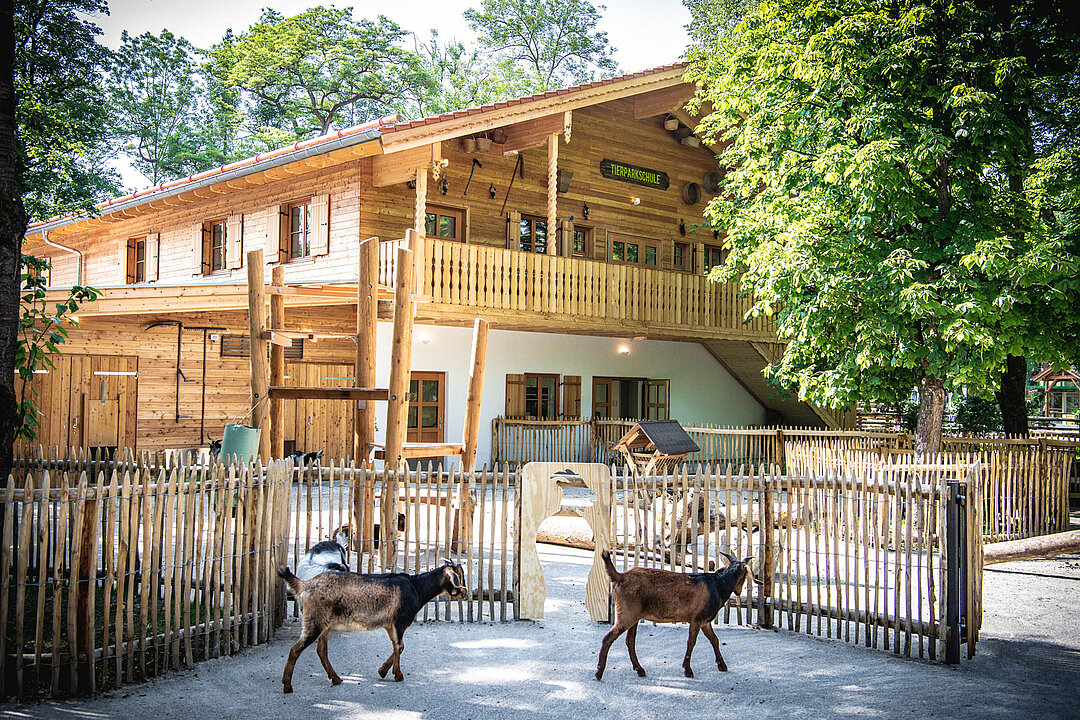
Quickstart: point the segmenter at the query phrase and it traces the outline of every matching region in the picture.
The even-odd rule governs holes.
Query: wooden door
[[[444,401],[445,373],[413,371],[410,376],[409,404],[407,434],[406,441],[411,442],[436,443],[444,442],[444,422],[445,406]]]
[[[601,419],[611,419],[612,381],[610,378],[594,378],[593,383],[593,406],[592,413],[594,417]]]
[[[611,261],[637,265],[645,268],[659,269],[661,262],[660,241],[635,236],[611,233],[609,239]]]

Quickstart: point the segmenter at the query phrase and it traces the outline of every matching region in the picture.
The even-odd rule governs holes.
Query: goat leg
[[[605,635],[603,639],[598,661],[598,668],[595,676],[597,680],[601,680],[605,669],[609,650],[612,643],[623,633],[628,629],[628,626],[620,624],[617,617],[615,626]]]
[[[646,677],[646,672],[640,664],[636,652],[636,636],[639,623],[634,623],[628,630],[626,636],[626,643],[633,668],[635,669],[640,677]]]
[[[702,624],[702,630],[710,642],[714,650],[718,670],[723,672],[728,669],[720,651],[719,642],[711,623]]]
[[[321,629],[314,629],[304,633],[298,641],[290,650],[288,658],[282,675],[283,693],[293,693],[291,681],[296,661],[302,652],[319,638]]]
[[[317,652],[328,677],[335,686],[342,683],[342,679],[336,672],[329,661],[327,652],[329,629],[320,634],[318,639]]]
[[[390,656],[379,668],[378,673],[381,678],[385,678],[389,670],[394,664],[397,657],[397,653],[398,641],[395,627],[386,627],[386,631],[391,642],[393,651]]]
[[[691,658],[696,639],[702,623],[693,620],[690,624],[686,653],[683,663],[684,675],[687,677],[695,677],[691,666]]]

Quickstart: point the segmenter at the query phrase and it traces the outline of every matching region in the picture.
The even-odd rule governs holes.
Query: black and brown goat
[[[712,623],[718,612],[732,595],[740,595],[747,577],[753,577],[746,561],[737,561],[729,556],[732,564],[714,573],[683,574],[659,569],[634,567],[620,573],[616,569],[607,550],[602,555],[606,571],[612,583],[615,602],[615,624],[603,638],[595,678],[600,681],[604,672],[610,645],[624,632],[631,662],[638,675],[643,677],[647,674],[640,664],[636,652],[636,636],[638,624],[641,620],[663,623],[688,622],[690,627],[683,667],[686,677],[692,677],[691,656],[699,630],[703,631],[714,649],[718,670],[727,671]]]
[[[429,601],[445,591],[452,598],[463,598],[468,595],[462,566],[448,562],[439,568],[415,575],[402,573],[370,574],[327,572],[306,580],[299,579],[285,566],[276,571],[303,602],[301,637],[291,649],[282,676],[284,693],[292,693],[291,681],[296,659],[310,645],[318,640],[317,652],[328,677],[335,686],[343,682],[330,664],[327,654],[328,635],[331,630],[365,631],[385,628],[393,647],[393,652],[379,669],[379,675],[384,678],[392,666],[396,682],[403,679],[400,664],[404,632],[413,622],[418,611]]]

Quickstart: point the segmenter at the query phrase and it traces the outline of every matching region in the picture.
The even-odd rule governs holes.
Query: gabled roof
[[[681,85],[686,63],[677,63],[629,74],[406,122],[398,122],[397,116],[386,117],[310,139],[104,202],[98,205],[101,216],[67,215],[36,223],[28,227],[26,237],[38,236],[43,232],[77,225],[82,227],[121,220],[147,210],[172,204],[169,199],[185,196],[181,200],[203,197],[197,192],[205,189],[211,194],[230,192],[256,183],[244,180],[257,174],[292,165],[308,164],[307,171],[321,166],[314,158],[325,158],[327,165],[363,157],[398,151],[541,116],[550,116],[580,107],[598,104],[613,99]],[[242,183],[242,187],[233,187],[232,182]]]
[[[678,421],[670,420],[666,421],[642,421],[635,425],[616,445],[616,450],[624,445],[630,449],[636,450],[652,446],[657,454],[666,455],[683,455],[700,451],[699,447],[691,438]]]

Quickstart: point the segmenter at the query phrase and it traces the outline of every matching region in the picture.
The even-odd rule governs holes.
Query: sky
[[[118,48],[123,30],[134,36],[146,32],[160,33],[163,28],[185,38],[198,48],[207,48],[220,40],[228,28],[239,34],[257,20],[263,7],[271,7],[285,15],[293,15],[320,3],[345,7],[349,3],[329,0],[109,0],[110,14],[93,18],[103,31],[102,42],[113,49]],[[689,12],[680,0],[607,0],[604,12],[597,28],[607,33],[621,71],[629,73],[672,63],[680,60],[689,42],[685,26],[690,20]],[[426,38],[430,28],[438,28],[441,40],[459,39],[468,42],[474,37],[463,18],[464,9],[480,6],[480,0],[407,0],[397,3],[376,3],[360,0],[351,4],[357,17],[373,17],[382,13],[406,29]],[[132,190],[146,188],[151,184],[121,157],[114,162],[125,188]]]

